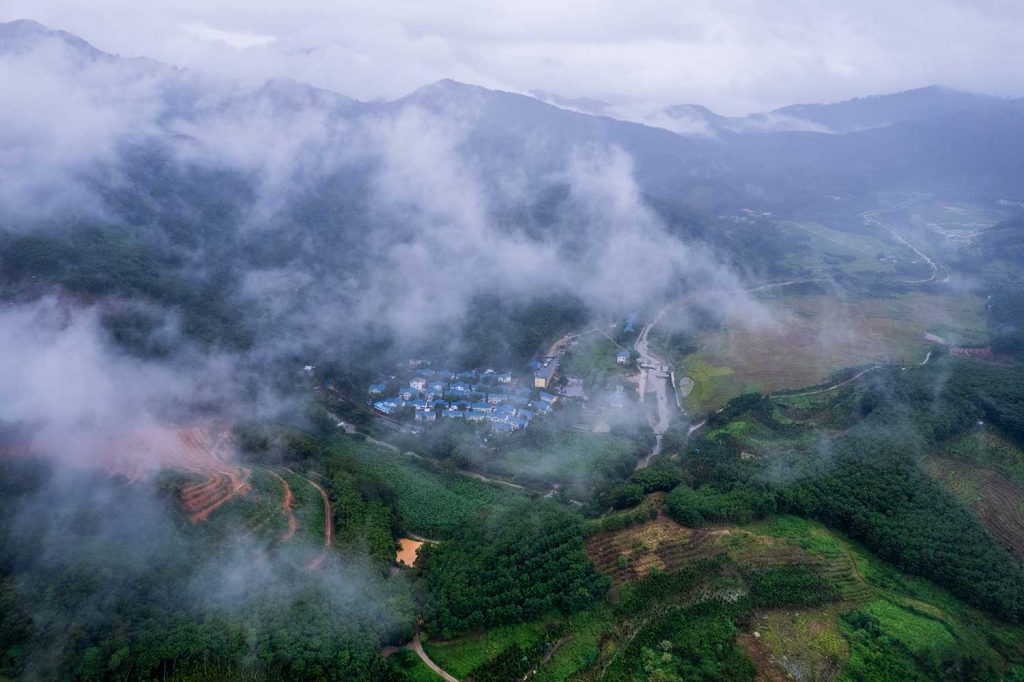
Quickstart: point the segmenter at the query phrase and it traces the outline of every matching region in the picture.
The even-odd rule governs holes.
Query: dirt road
[[[293,509],[294,496],[290,486],[284,478],[269,468],[265,471],[278,480],[282,487],[283,491],[282,511],[287,519],[287,529],[280,539],[281,542],[286,542],[293,536],[297,529],[297,521]]]
[[[429,658],[423,649],[419,633],[417,633],[411,642],[407,646],[410,650],[414,651],[421,660],[433,671],[448,682],[459,682],[459,679],[450,674],[439,666]]]
[[[332,510],[328,495],[322,486],[313,481],[309,478],[301,475],[291,469],[286,469],[286,471],[302,478],[319,492],[323,501],[324,511],[324,525],[325,535],[324,548],[322,552],[311,560],[307,566],[310,570],[315,570],[320,568],[326,560],[332,543],[333,529],[333,525]]]

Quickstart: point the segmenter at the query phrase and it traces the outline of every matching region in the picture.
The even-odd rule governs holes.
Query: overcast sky
[[[770,3],[757,0],[530,0],[495,2],[460,0],[378,0],[363,3],[327,0],[0,0],[0,20],[28,18],[81,35],[99,48],[127,56],[148,56],[168,63],[243,77],[288,77],[363,99],[394,98],[442,77],[521,92],[535,88],[570,96],[649,102],[653,104],[700,103],[727,114],[740,114],[796,102],[833,100],[934,84],[997,94],[1024,96],[1024,2],[1013,0],[797,0]]]

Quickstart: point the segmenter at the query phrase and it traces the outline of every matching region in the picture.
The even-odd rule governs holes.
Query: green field
[[[626,477],[638,458],[645,453],[646,447],[629,439],[612,435],[567,431],[554,434],[551,438],[536,444],[529,442],[519,446],[513,446],[488,463],[488,469],[503,475],[528,482],[557,483],[580,488],[573,494],[589,496],[588,490],[598,481]]]
[[[396,493],[399,514],[405,527],[412,532],[434,539],[446,538],[467,519],[486,509],[512,502],[524,495],[506,487],[476,481],[463,476],[441,473],[421,464],[410,456],[398,454],[387,449],[344,437],[335,448],[336,455],[350,458],[361,476],[382,481]]]
[[[784,264],[796,271],[811,274],[869,274],[875,277],[888,276],[895,279],[897,275],[896,262],[909,260],[912,254],[882,230],[867,228],[854,232],[837,230],[815,221],[780,223],[779,228],[799,244],[800,248],[787,255]]]
[[[480,665],[494,658],[513,644],[517,644],[525,649],[542,641],[552,622],[543,620],[495,628],[481,633],[443,642],[423,641],[424,649],[430,658],[444,669],[460,679],[465,677]]]
[[[415,653],[407,649],[402,649],[391,655],[390,661],[401,677],[402,682],[439,682],[442,678],[431,670]]]

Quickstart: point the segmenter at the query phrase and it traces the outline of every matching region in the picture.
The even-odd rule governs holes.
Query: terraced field
[[[971,509],[988,532],[1017,558],[1024,561],[1024,490],[1017,484],[996,471],[963,461],[937,456],[928,456],[922,460],[922,466],[927,473],[942,483],[951,494]]]
[[[725,554],[741,566],[752,567],[792,564],[806,565],[833,584],[843,602],[858,602],[873,597],[876,591],[862,576],[853,557],[839,540],[827,530],[801,521],[798,527],[787,527],[787,517],[745,528],[723,527],[695,529],[682,526],[659,512],[658,517],[639,525],[597,534],[587,540],[587,553],[599,571],[610,576],[615,584],[631,582],[648,575],[652,570],[673,571],[695,561]]]
[[[587,540],[587,553],[599,571],[612,577],[613,582],[617,584],[637,580],[649,574],[653,570],[672,571],[690,562],[724,553],[716,544],[717,535],[721,532],[686,528],[665,516],[661,516],[645,523],[620,530],[597,534]]]

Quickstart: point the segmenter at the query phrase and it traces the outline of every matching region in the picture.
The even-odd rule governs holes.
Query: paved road
[[[906,208],[914,202],[917,198],[911,198],[895,206],[862,213],[862,217],[869,222],[874,224],[888,232],[895,239],[900,243],[911,250],[928,264],[932,271],[930,276],[924,279],[912,280],[904,280],[902,284],[924,284],[938,280],[940,273],[945,272],[945,277],[938,281],[947,282],[950,276],[946,268],[935,261],[899,234],[890,226],[875,218],[876,216]]]

